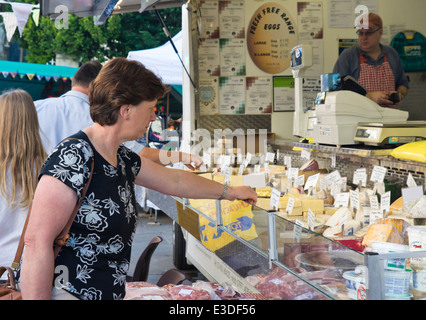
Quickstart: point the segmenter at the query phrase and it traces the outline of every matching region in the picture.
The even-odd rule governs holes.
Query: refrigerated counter
[[[385,269],[386,261],[396,258],[400,259],[426,257],[426,251],[386,254],[362,253],[305,228],[297,223],[286,219],[274,212],[270,212],[242,201],[194,200],[183,199],[157,194],[162,200],[163,207],[167,203],[173,219],[183,228],[186,241],[186,258],[210,281],[230,284],[237,290],[247,293],[261,294],[265,299],[300,300],[328,300],[367,299],[377,300],[394,299],[397,292],[396,299],[408,299],[424,298],[422,294],[418,297],[408,290],[412,287],[414,270],[403,272],[401,277],[401,272]],[[397,287],[402,283],[404,287]]]

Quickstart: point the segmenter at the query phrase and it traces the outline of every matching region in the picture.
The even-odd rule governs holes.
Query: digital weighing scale
[[[316,144],[331,145],[339,147],[347,145],[355,145],[362,144],[374,146],[395,145],[426,139],[426,121],[408,121],[409,113],[403,110],[382,107],[358,91],[367,91],[355,80],[349,81],[347,88],[320,92],[317,97],[314,106],[307,106],[303,100],[303,80],[306,68],[312,65],[312,47],[308,45],[300,45],[293,48],[291,52],[291,67],[295,84],[295,109],[293,125],[293,134],[298,137],[310,139]]]
[[[355,134],[354,141],[359,143],[363,143],[366,145],[378,146],[385,145],[395,145],[418,141],[426,139],[426,121],[409,121],[405,122],[384,123],[366,122],[362,122],[358,124]]]

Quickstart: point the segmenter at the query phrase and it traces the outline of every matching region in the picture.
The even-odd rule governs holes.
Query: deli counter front
[[[421,267],[423,259],[426,255],[426,251],[404,251],[392,253],[396,246],[381,243],[374,246],[376,250],[366,253],[365,248],[357,239],[345,241],[332,240],[316,232],[323,227],[321,220],[309,222],[314,228],[310,228],[303,221],[284,218],[279,212],[265,210],[242,201],[192,200],[175,198],[178,215],[178,223],[188,232],[187,241],[187,256],[202,273],[211,281],[230,284],[241,292],[250,293],[268,300],[392,300],[421,299],[425,297],[423,275],[426,271]]]
[[[148,189],[148,198],[156,204],[182,228],[186,241],[185,256],[209,281],[232,285],[238,291],[259,299],[280,300],[418,300],[426,298],[426,227],[423,202],[426,201],[421,184],[424,180],[425,163],[396,159],[390,155],[389,150],[377,149],[348,149],[299,143],[287,144],[276,141],[269,146],[267,159],[271,152],[275,154],[273,162],[252,160],[255,164],[244,169],[233,167],[231,174],[227,177],[221,169],[200,173],[206,178],[233,185],[253,183],[253,178],[265,174],[266,187],[256,187],[259,202],[254,206],[242,201],[184,199],[167,196]],[[402,193],[406,193],[411,194],[419,190],[422,196],[408,206],[404,202]],[[339,186],[341,178],[344,184]]]

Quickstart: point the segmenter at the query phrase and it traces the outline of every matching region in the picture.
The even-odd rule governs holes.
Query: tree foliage
[[[81,63],[94,59],[103,62],[114,57],[121,56],[126,57],[129,51],[146,49],[155,47],[165,43],[167,39],[155,14],[149,11],[141,13],[128,13],[116,15],[111,15],[103,25],[95,25],[92,17],[79,18],[71,14],[69,15],[68,28],[55,28],[55,23],[48,17],[40,17],[39,23],[37,27],[33,20],[29,19],[20,40],[21,47],[25,48],[27,53],[26,61],[36,63],[46,63],[55,58],[56,53],[63,53],[73,56]],[[181,8],[158,10],[172,37],[181,30]]]

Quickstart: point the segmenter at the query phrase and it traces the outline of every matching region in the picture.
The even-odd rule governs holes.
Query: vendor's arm
[[[51,299],[52,288],[54,273],[54,264],[53,243],[56,238],[64,228],[70,217],[77,201],[77,195],[73,190],[57,179],[47,175],[43,175],[40,180],[37,187],[32,204],[31,214],[25,236],[25,247],[21,269],[20,284],[23,299],[39,300],[46,299]]]
[[[223,195],[225,190],[224,185],[215,181],[201,177],[188,171],[167,168],[153,162],[145,158],[141,158],[141,169],[136,179],[136,184],[155,190],[162,193],[174,196],[196,199],[218,199]],[[238,187],[229,187],[225,194],[224,200],[235,200],[237,199],[244,200],[254,205],[257,201],[257,194],[250,186],[242,186]]]
[[[186,165],[189,169],[194,170],[200,167],[202,160],[198,157],[194,155],[183,152],[177,151],[168,151],[154,148],[144,147],[139,153],[139,157],[144,157],[152,161],[165,166],[176,163],[181,162]]]
[[[372,100],[378,104],[383,105],[391,105],[394,103],[393,102],[389,100],[389,97],[392,92],[390,91],[369,91],[366,95],[366,97]]]

